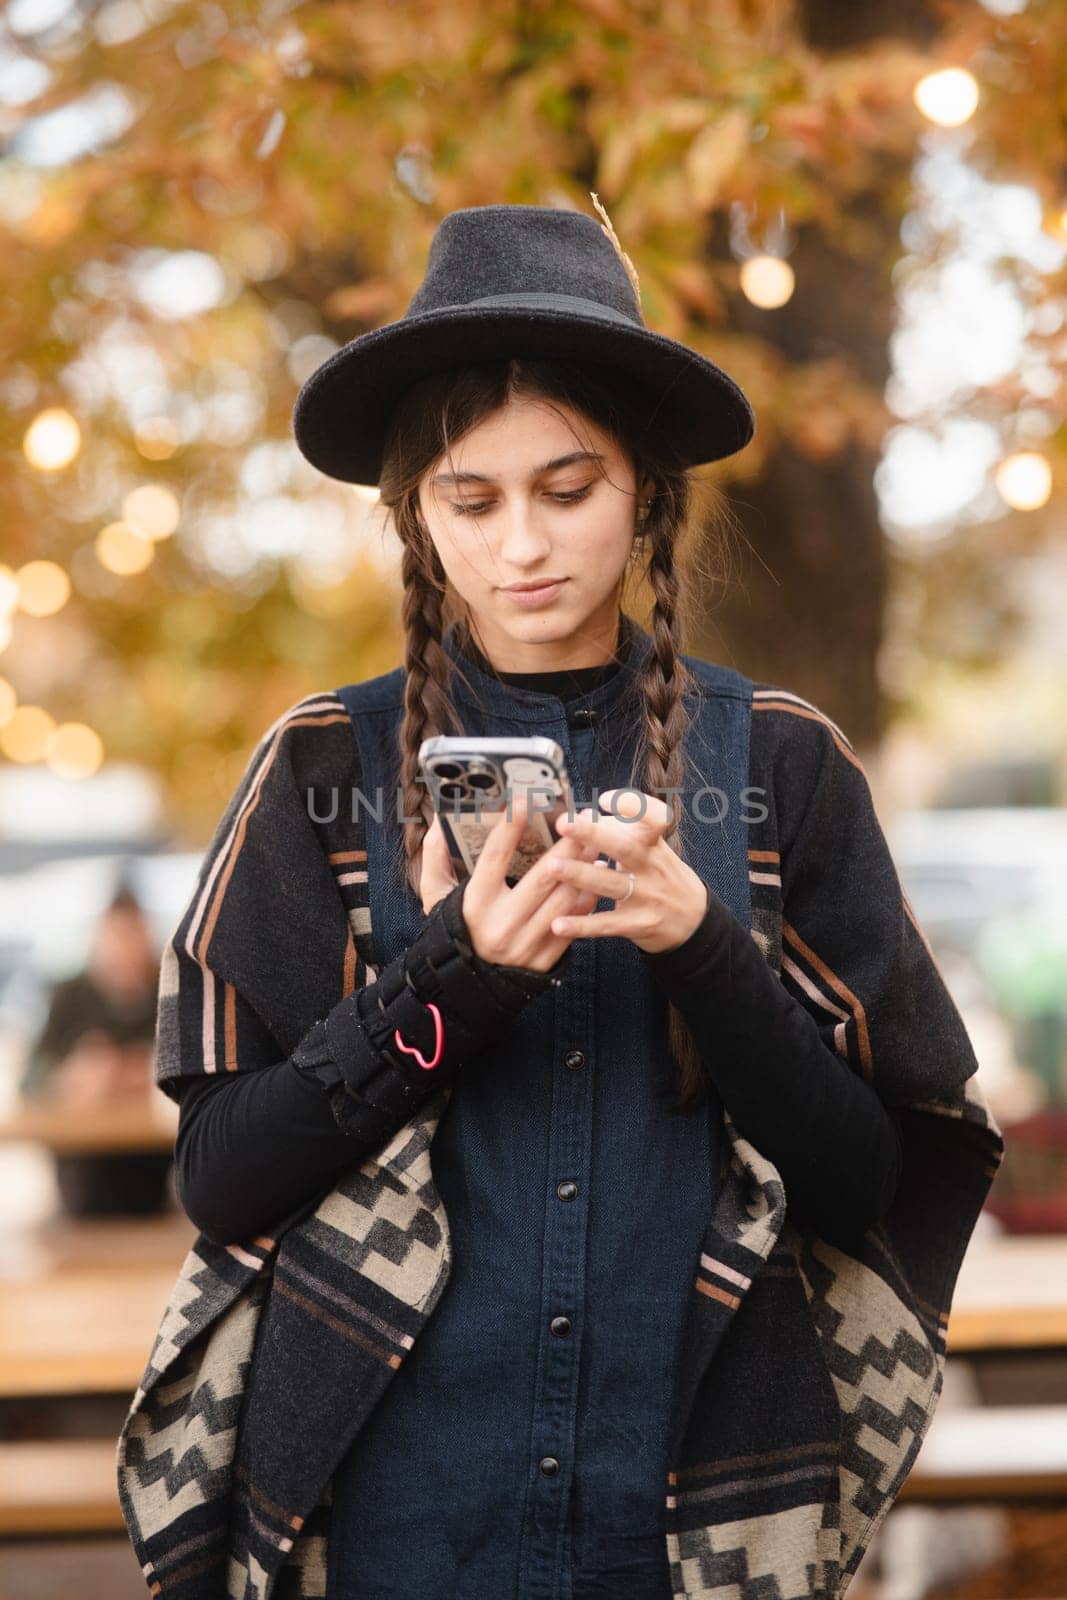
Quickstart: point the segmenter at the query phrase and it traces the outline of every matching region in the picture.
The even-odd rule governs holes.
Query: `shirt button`
[[[587,707],[583,708],[575,708],[570,717],[570,725],[577,727],[586,727],[594,725],[598,719],[599,713],[595,708]]]
[[[548,1477],[554,1477],[560,1470],[560,1464],[557,1458],[549,1456],[542,1458],[539,1464],[539,1468],[542,1475]]]
[[[572,1180],[562,1180],[557,1184],[556,1191],[559,1198],[566,1201],[572,1200],[577,1197],[578,1191],[578,1186],[576,1182]]]
[[[565,1316],[559,1316],[552,1318],[550,1324],[550,1330],[555,1336],[564,1337],[570,1334],[572,1327],[571,1320]]]
[[[583,1052],[576,1050],[571,1050],[566,1052],[564,1059],[564,1064],[567,1069],[572,1070],[580,1069],[584,1065],[585,1059]]]

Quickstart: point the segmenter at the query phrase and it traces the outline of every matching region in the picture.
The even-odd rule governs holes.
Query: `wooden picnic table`
[[[1067,1235],[1015,1235],[1004,1233],[973,1238],[961,1266],[948,1327],[947,1348],[949,1356],[996,1351],[1015,1352],[1060,1348],[1067,1352]]]
[[[91,1532],[120,1532],[125,1530],[117,1492],[116,1439],[107,1438],[0,1442],[0,1538]]]
[[[178,1121],[178,1106],[154,1085],[143,1094],[128,1094],[85,1104],[72,1104],[56,1096],[44,1094],[19,1098],[0,1118],[0,1142],[34,1142],[62,1154],[115,1153],[133,1151],[160,1151],[173,1149]]]
[[[142,1374],[155,1334],[182,1262],[197,1232],[182,1212],[156,1218],[54,1219],[0,1242],[0,1397],[132,1392]],[[974,1240],[961,1268],[948,1334],[949,1356],[994,1351],[1025,1354],[1037,1348],[1067,1348],[1067,1237],[1003,1235]]]
[[[1067,1491],[1067,1405],[1007,1405],[1003,1406],[973,1406],[953,1411],[942,1406],[936,1411],[912,1472],[901,1489],[901,1499],[910,1502],[1003,1502],[1020,1499],[1051,1499],[1061,1504]]]
[[[0,1399],[133,1392],[142,1376],[156,1331],[185,1256],[197,1233],[183,1213],[158,1218],[55,1219],[14,1239],[5,1239],[0,1250]]]

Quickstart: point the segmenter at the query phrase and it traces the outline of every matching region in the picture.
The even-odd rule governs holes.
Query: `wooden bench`
[[[1004,1502],[1028,1499],[1067,1499],[1067,1405],[978,1407],[936,1412],[914,1467],[899,1495],[900,1502]]]
[[[59,1440],[0,1443],[0,1538],[62,1534],[113,1533],[124,1529],[117,1489],[116,1466],[117,1440]]]

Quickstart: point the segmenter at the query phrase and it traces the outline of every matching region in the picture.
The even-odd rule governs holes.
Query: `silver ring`
[[[633,893],[636,879],[635,875],[632,871],[628,871],[627,874],[629,881],[629,885],[626,893],[616,902],[619,906],[627,901]]]

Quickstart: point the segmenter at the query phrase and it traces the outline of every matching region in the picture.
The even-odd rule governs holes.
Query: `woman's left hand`
[[[672,950],[683,944],[703,921],[712,893],[691,867],[678,856],[664,838],[671,817],[665,800],[629,789],[603,791],[599,798],[601,805],[613,806],[614,815],[585,808],[570,819],[565,812],[555,823],[561,837],[571,835],[590,844],[619,864],[615,868],[602,862],[559,859],[552,868],[559,878],[616,901],[614,910],[553,918],[552,931],[572,938],[621,936],[630,938],[642,951],[651,954]],[[634,888],[627,898],[628,872],[634,873]]]

